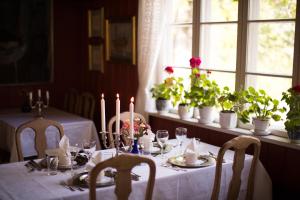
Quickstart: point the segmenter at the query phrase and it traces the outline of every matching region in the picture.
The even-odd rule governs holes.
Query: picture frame
[[[106,61],[125,63],[129,64],[136,65],[136,17],[134,16],[130,18],[114,19],[107,19],[105,22],[105,27],[106,33],[105,37],[106,45]]]
[[[89,38],[94,37],[104,37],[104,8],[103,7],[96,9],[92,9],[88,10],[88,36]]]
[[[89,70],[93,70],[100,71],[102,73],[104,73],[104,55],[103,46],[102,44],[100,45],[90,45],[88,46],[89,56]]]

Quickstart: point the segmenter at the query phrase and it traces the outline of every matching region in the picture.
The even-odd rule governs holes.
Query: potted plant
[[[238,111],[241,106],[241,105],[245,103],[245,101],[243,97],[243,91],[239,91],[231,92],[230,91],[228,86],[224,87],[218,99],[218,103],[220,104],[221,108],[221,110],[219,114],[219,123],[221,127],[221,128],[230,129],[235,128],[237,125],[237,115],[236,111]]]
[[[286,115],[286,120],[284,124],[288,134],[289,140],[290,138],[291,143],[300,143],[300,85],[297,85],[297,86],[290,88],[287,92],[283,92],[282,95],[282,100],[284,100],[287,104],[289,106],[289,110]]]
[[[244,97],[246,101],[249,105],[247,108],[240,112],[239,113],[239,119],[244,123],[249,123],[250,121],[250,115],[253,116],[252,119],[252,123],[254,126],[254,134],[259,135],[267,135],[271,133],[267,130],[270,124],[270,121],[271,117],[274,121],[278,121],[282,118],[281,117],[278,113],[282,113],[286,110],[283,108],[279,108],[279,102],[277,99],[273,99],[269,96],[267,95],[265,91],[261,89],[257,91],[252,87],[249,87],[244,93]]]
[[[182,85],[183,80],[181,77],[177,78],[172,76],[172,75],[174,71],[172,67],[168,65],[165,69],[169,76],[162,82],[164,83],[156,84],[151,88],[150,92],[152,93],[152,97],[155,98],[156,102],[156,108],[159,113],[164,113],[168,112],[170,106],[170,102],[171,100],[174,106],[178,102],[178,98],[177,93],[179,93],[182,89],[183,91],[183,83]]]
[[[207,123],[211,123],[214,119],[214,106],[217,105],[217,100],[219,93],[220,95],[220,90],[217,83],[214,81],[209,80],[207,74],[195,74],[195,76],[193,80],[192,79],[191,93],[190,91],[189,97],[191,101],[191,105],[199,108],[199,112],[200,116],[199,122],[202,123],[206,124]]]
[[[181,98],[179,102],[181,102],[178,105],[178,114],[181,120],[182,119],[187,119],[191,118],[193,113],[191,107],[189,96],[189,91],[187,91],[185,90],[183,95],[181,95]]]
[[[190,76],[191,82],[191,88],[195,83],[195,81],[199,78],[200,74],[200,68],[201,62],[202,62],[200,57],[193,57],[188,61],[190,62],[190,66],[192,70],[192,72]],[[199,108],[197,107],[192,106],[193,108],[193,117],[195,118],[199,118]]]

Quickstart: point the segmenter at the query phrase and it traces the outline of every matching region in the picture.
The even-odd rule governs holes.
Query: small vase
[[[135,154],[139,154],[138,143],[138,139],[134,139],[134,142],[132,148],[131,153]]]

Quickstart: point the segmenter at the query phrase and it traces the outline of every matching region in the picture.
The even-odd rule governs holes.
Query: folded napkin
[[[103,156],[101,152],[97,151],[93,153],[90,159],[87,163],[86,165],[86,169],[87,171],[91,171],[99,162],[103,161]],[[104,177],[104,170],[102,170],[99,174],[97,178],[97,182],[101,182],[102,177]]]
[[[140,144],[141,142],[144,146],[144,151],[147,152],[151,152],[151,151],[153,147],[153,142],[155,138],[155,134],[152,134],[154,133],[150,130],[147,130],[147,135],[143,135],[139,140],[140,140]]]
[[[186,162],[188,164],[193,164],[197,161],[198,155],[198,146],[197,142],[195,138],[193,138],[189,144],[187,146],[184,152],[185,163]]]
[[[60,141],[59,144],[59,148],[53,149],[48,149],[46,150],[46,154],[50,156],[58,156],[59,162],[58,166],[70,166],[71,164],[71,156],[69,148],[70,147],[69,143],[69,139],[68,137],[64,135]]]

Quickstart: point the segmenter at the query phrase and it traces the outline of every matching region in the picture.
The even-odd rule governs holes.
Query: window
[[[201,69],[212,71],[211,78],[217,81],[220,87],[227,85],[233,90],[252,86],[258,89],[265,89],[272,98],[281,99],[281,93],[300,81],[299,68],[299,61],[297,57],[299,53],[299,45],[296,41],[300,40],[300,29],[299,19],[296,18],[297,0],[246,0],[242,1],[234,0],[177,0],[173,3],[169,26],[170,33],[167,33],[169,37],[167,37],[169,48],[167,59],[169,64],[179,68],[178,72],[181,76],[188,77],[190,73],[189,60],[191,56],[200,56],[202,60]]]

